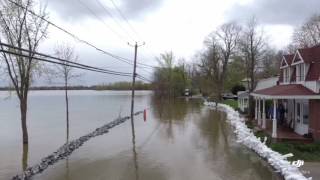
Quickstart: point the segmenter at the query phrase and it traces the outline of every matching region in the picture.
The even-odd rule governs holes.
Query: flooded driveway
[[[154,99],[151,92],[139,92],[136,101],[136,111],[147,107],[147,121],[145,122],[142,115],[135,118],[135,132],[132,134],[130,121],[112,129],[109,133],[90,140],[67,158],[50,167],[40,175],[36,175],[33,179],[58,180],[82,180],[92,179],[103,180],[107,179],[114,180],[192,180],[196,179],[203,180],[218,180],[222,179],[231,180],[264,180],[277,179],[277,177],[263,161],[255,154],[236,142],[231,128],[226,122],[226,114],[202,106],[202,101],[179,99],[174,100]],[[23,148],[20,141],[19,126],[15,127],[17,120],[11,120],[15,123],[5,126],[18,134],[11,133],[6,129],[0,139],[7,143],[1,144],[0,153],[0,179],[9,179],[28,165],[32,165],[40,161],[42,157],[54,151],[65,142],[65,123],[63,117],[63,108],[58,107],[57,99],[61,98],[62,103],[64,98],[59,94],[49,96],[39,95],[32,96],[30,112],[30,126],[31,141],[28,147]],[[128,114],[130,101],[130,92],[119,93],[86,91],[81,93],[72,91],[71,102],[71,123],[70,134],[71,139],[87,133],[119,116]],[[13,110],[2,114],[1,125],[11,118],[16,118]],[[52,110],[47,109],[46,113],[38,111],[40,101],[45,101]],[[7,104],[14,104],[14,100],[7,100]],[[0,107],[4,107],[4,102],[0,102]]]

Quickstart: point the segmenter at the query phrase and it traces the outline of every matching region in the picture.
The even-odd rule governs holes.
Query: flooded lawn
[[[178,180],[182,179],[217,180],[223,179],[232,180],[264,180],[277,179],[277,177],[263,161],[255,154],[236,142],[230,126],[225,122],[226,114],[204,107],[200,101],[179,99],[174,101],[154,99],[152,93],[147,91],[139,91],[137,96],[135,110],[141,110],[148,107],[146,123],[142,115],[135,117],[135,133],[132,134],[130,121],[112,129],[109,133],[90,140],[67,158],[50,167],[41,174],[35,176],[34,179],[55,180],[85,180],[89,179],[132,180]],[[43,157],[53,152],[66,141],[66,129],[64,111],[64,102],[63,91],[46,91],[44,92],[32,92],[30,99],[28,121],[30,143],[28,147],[22,147],[20,124],[17,101],[15,98],[5,99],[6,94],[1,91],[0,110],[0,179],[9,179],[17,173],[21,172],[24,167],[36,164]],[[100,91],[71,91],[70,104],[70,138],[73,139],[85,134],[106,123],[111,121],[120,115],[125,116],[130,113],[130,92]]]

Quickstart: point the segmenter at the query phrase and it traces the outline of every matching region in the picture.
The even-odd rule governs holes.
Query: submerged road
[[[143,116],[135,117],[135,135],[131,131],[131,126],[128,122],[115,127],[107,134],[95,137],[88,141],[67,158],[56,163],[41,173],[34,176],[34,180],[81,180],[94,179],[145,180],[192,180],[196,179],[207,180],[263,180],[278,179],[278,177],[267,164],[254,153],[237,142],[232,129],[226,121],[226,114],[222,112],[205,107],[201,101],[194,99],[188,101],[184,99],[169,100],[161,99],[155,99],[150,92],[138,92],[136,100],[136,110],[152,107],[147,112],[147,121],[143,122]],[[9,179],[22,170],[26,165],[31,166],[40,162],[42,157],[45,157],[54,151],[65,142],[65,121],[60,116],[64,111],[63,106],[60,110],[60,97],[63,104],[63,92],[53,92],[57,94],[36,94],[30,97],[30,135],[31,139],[27,152],[20,146],[21,141],[14,139],[16,130],[19,135],[19,129],[15,130],[15,124],[6,124],[6,128],[12,131],[2,131],[1,137],[6,146],[0,149],[0,179]],[[76,139],[107,123],[105,119],[113,119],[121,114],[128,114],[130,110],[130,92],[102,92],[88,91],[74,92],[70,91],[71,102],[70,139]],[[7,110],[0,121],[12,122],[7,119],[15,119],[15,112]],[[14,103],[6,102],[4,107],[0,100],[0,108],[9,108],[14,109]],[[44,108],[53,110],[46,112]]]

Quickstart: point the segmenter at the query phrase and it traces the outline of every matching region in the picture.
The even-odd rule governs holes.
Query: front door
[[[309,119],[309,108],[308,101],[297,101],[296,104],[296,112],[295,117],[296,121],[295,126],[295,132],[298,134],[303,135],[308,133]]]

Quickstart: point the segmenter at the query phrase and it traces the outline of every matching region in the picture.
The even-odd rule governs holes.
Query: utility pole
[[[128,45],[133,46],[135,50],[134,59],[133,75],[132,86],[132,93],[131,110],[131,118],[132,132],[134,135],[134,123],[133,119],[134,115],[133,117],[134,109],[134,104],[135,88],[135,80],[137,73],[136,74],[137,53],[138,47],[145,45],[145,43],[144,43],[140,45],[139,46],[137,42],[135,42],[135,45],[131,45],[129,42]]]

